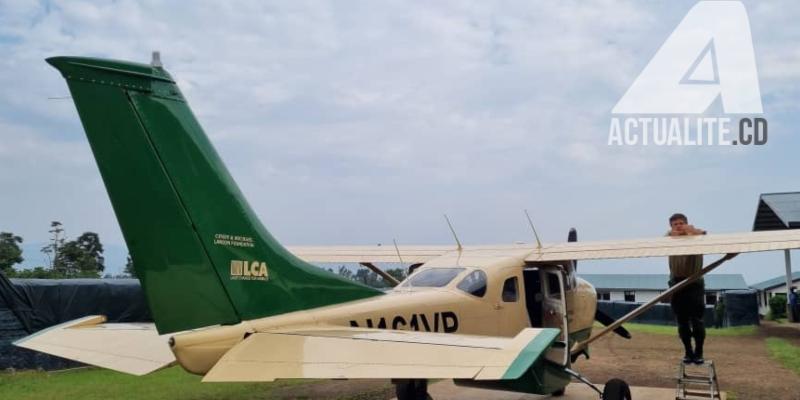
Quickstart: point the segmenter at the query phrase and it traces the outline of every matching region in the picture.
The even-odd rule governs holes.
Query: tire
[[[427,380],[418,380],[404,380],[398,381],[395,385],[397,400],[431,400],[430,396],[427,392]]]
[[[610,379],[606,384],[603,391],[602,400],[632,400],[630,389],[628,384],[622,380],[618,379]]]

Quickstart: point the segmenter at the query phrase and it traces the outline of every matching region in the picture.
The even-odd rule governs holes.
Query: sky
[[[0,229],[24,237],[26,267],[44,263],[39,248],[47,242],[50,221],[61,220],[70,239],[85,231],[97,232],[106,247],[108,272],[121,272],[127,250],[64,80],[43,59],[58,55],[92,56],[146,62],[156,49],[250,203],[271,233],[286,245],[320,244],[449,244],[453,240],[442,215],[447,212],[463,244],[513,243],[533,238],[522,210],[528,209],[544,242],[564,241],[569,227],[577,227],[581,241],[662,236],[668,227],[667,217],[677,210],[686,213],[691,223],[715,233],[751,230],[759,193],[800,190],[796,180],[800,84],[800,6],[790,1],[744,2],[749,16],[765,118],[769,120],[769,142],[763,146],[608,146],[611,110],[695,2],[679,1],[525,1],[479,2],[349,1],[235,2],[195,1],[190,4],[153,1],[0,1]],[[743,274],[749,284],[784,273],[782,252],[740,256],[718,271]],[[666,259],[581,262],[580,273],[667,273]]]

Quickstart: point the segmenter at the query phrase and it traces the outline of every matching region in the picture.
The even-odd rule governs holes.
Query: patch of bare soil
[[[705,358],[715,363],[721,390],[735,393],[737,399],[771,399],[800,400],[800,377],[769,357],[764,340],[769,335],[783,337],[800,344],[800,330],[783,330],[768,325],[761,327],[758,335],[731,337],[707,337],[705,348]],[[597,384],[615,377],[623,379],[632,385],[672,388],[676,387],[676,380],[679,363],[683,355],[683,348],[677,336],[635,333],[630,341],[612,334],[599,340],[591,348],[591,360],[579,360],[573,367]]]
[[[760,332],[762,335],[786,339],[795,345],[800,346],[800,323],[779,323],[771,321],[762,321]]]

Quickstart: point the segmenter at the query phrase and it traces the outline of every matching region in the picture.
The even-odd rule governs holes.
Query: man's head
[[[688,226],[688,219],[684,214],[680,213],[674,213],[669,219],[670,226],[673,232],[680,234],[685,234]]]

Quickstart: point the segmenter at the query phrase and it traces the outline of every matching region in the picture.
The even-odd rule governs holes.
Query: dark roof
[[[765,290],[783,285],[786,283],[786,274],[752,285],[751,284],[751,288],[759,290]],[[800,271],[792,272],[792,282],[797,283],[800,279]]]
[[[753,231],[774,230],[796,228],[800,228],[800,192],[788,192],[786,193],[769,193],[760,195],[753,226]]]
[[[589,282],[597,289],[606,290],[613,289],[667,290],[668,286],[669,274],[579,274],[579,276]],[[748,289],[742,274],[709,274],[704,277],[706,290],[723,290]]]

